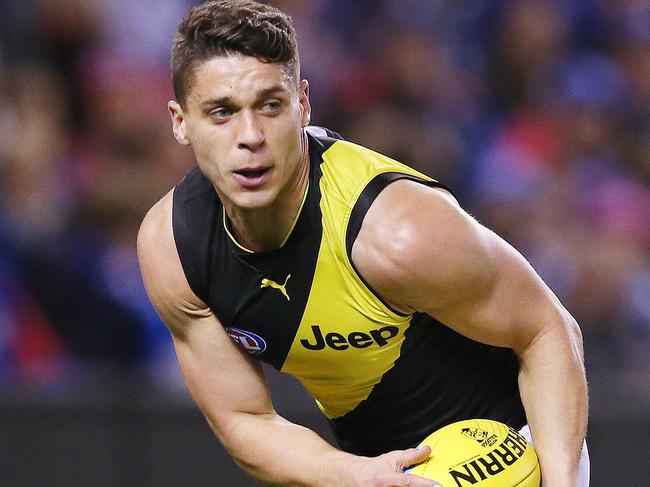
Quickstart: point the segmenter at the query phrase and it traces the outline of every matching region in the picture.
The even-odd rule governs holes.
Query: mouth
[[[272,169],[271,167],[259,167],[257,168],[245,168],[234,171],[235,178],[242,186],[249,187],[255,187],[264,184],[270,177]]]

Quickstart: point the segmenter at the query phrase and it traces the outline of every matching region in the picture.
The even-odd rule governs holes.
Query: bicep
[[[465,215],[455,238],[455,251],[445,260],[443,275],[433,270],[420,283],[430,292],[416,304],[423,310],[463,334],[475,340],[493,345],[509,347],[521,352],[538,336],[544,333],[550,327],[563,323],[565,311],[555,296],[520,253],[496,234]],[[429,270],[440,263],[429,262]]]
[[[212,316],[193,320],[182,335],[173,335],[173,340],[179,364],[189,391],[220,440],[225,443],[230,431],[235,428],[239,420],[248,415],[262,415],[274,413],[269,392],[262,368],[258,362],[249,358],[232,341],[216,318]]]

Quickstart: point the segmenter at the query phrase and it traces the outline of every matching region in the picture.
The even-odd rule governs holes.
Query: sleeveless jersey
[[[408,179],[434,187],[443,187],[440,183],[392,159],[339,138],[327,129],[307,128],[310,164],[308,189],[295,225],[283,246],[271,251],[253,253],[238,245],[229,231],[227,217],[212,185],[196,167],[174,189],[172,218],[174,238],[182,266],[192,291],[210,307],[233,340],[253,356],[299,379],[325,414],[342,449],[357,454],[372,455],[416,445],[431,432],[454,421],[479,417],[498,420],[519,430],[526,422],[517,384],[518,362],[512,350],[481,344],[464,337],[425,314],[407,315],[393,310],[365,281],[352,263],[351,250],[368,208],[382,189],[395,180]]]

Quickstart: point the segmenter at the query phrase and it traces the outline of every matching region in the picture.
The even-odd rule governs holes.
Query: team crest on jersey
[[[253,355],[258,355],[265,351],[267,346],[265,340],[261,337],[251,332],[232,327],[229,327],[225,329],[230,338],[247,352]]]
[[[490,435],[488,431],[478,428],[463,428],[460,432],[464,435],[475,440],[484,447],[491,446],[498,440],[498,436],[494,434]]]

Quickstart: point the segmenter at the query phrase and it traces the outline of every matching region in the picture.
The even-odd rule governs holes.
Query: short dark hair
[[[198,64],[214,57],[238,53],[256,58],[264,62],[284,64],[292,77],[298,79],[300,67],[296,33],[291,18],[279,9],[251,0],[213,0],[199,5],[191,9],[180,23],[173,41],[170,64],[175,98],[183,106],[191,86],[192,77]]]

